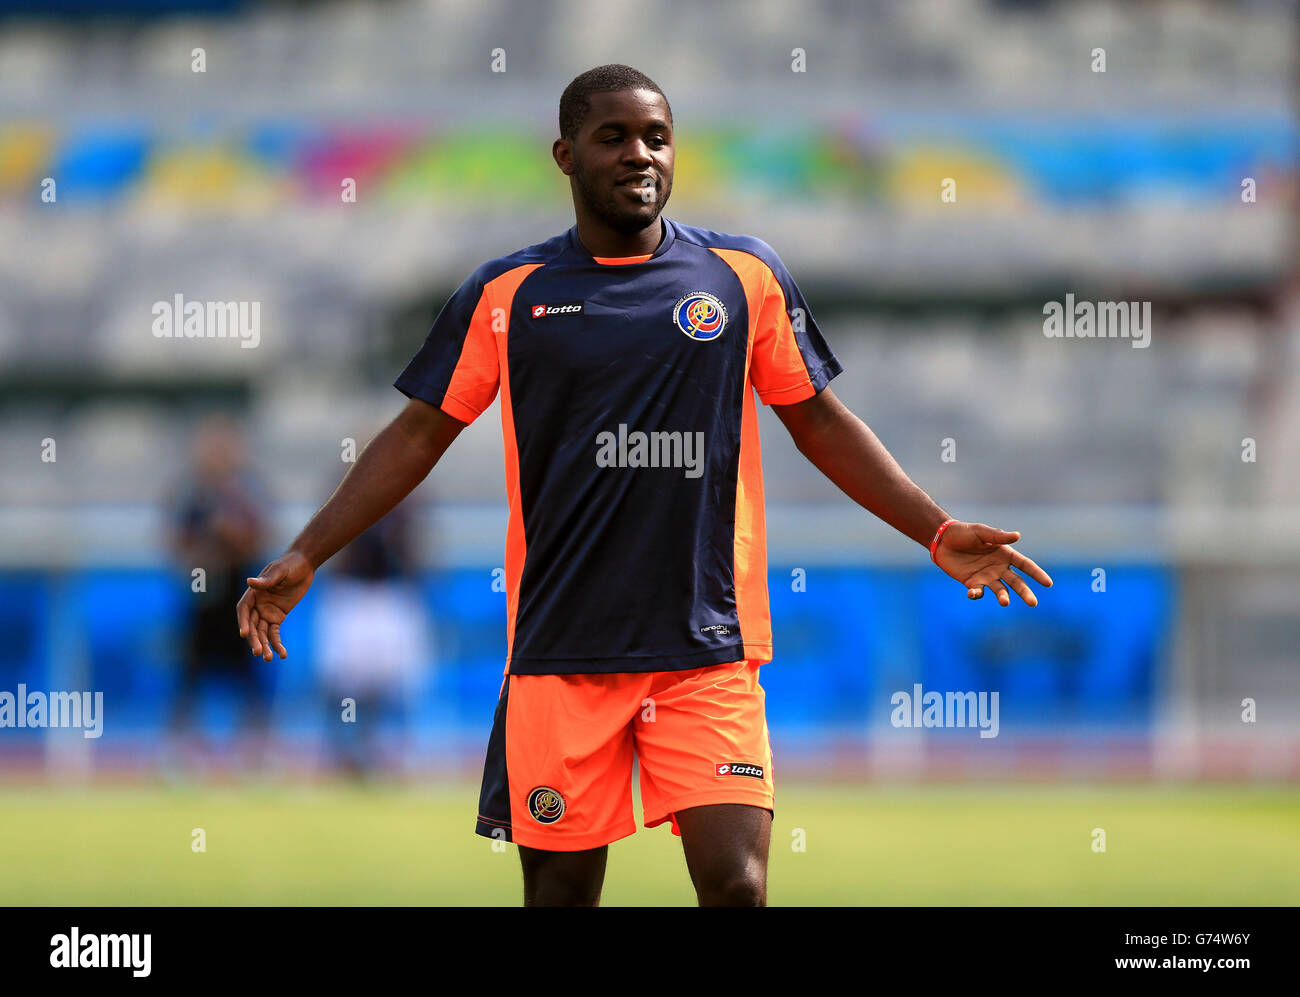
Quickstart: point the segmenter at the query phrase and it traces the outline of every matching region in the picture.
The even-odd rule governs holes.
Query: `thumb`
[[[245,580],[250,588],[265,590],[274,588],[284,577],[284,569],[275,563],[262,570],[262,574],[256,577],[250,577]]]
[[[1020,533],[1016,531],[1005,531],[983,524],[973,524],[973,528],[979,540],[992,544],[1009,544],[1020,540]]]

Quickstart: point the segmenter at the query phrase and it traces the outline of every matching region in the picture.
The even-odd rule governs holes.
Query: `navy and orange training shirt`
[[[419,351],[394,384],[467,424],[488,408],[500,388],[509,515],[505,557],[507,604],[507,674],[556,674],[682,670],[739,660],[772,660],[760,446],[752,386],[765,404],[789,404],[811,398],[842,370],[777,253],[759,239],[704,230],[663,220],[664,238],[649,257],[594,258],[578,240],[575,229],[480,266],[448,300]]]

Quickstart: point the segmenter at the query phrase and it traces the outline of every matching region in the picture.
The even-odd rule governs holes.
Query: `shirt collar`
[[[663,235],[659,244],[649,258],[642,262],[649,262],[665,254],[676,239],[675,227],[671,221],[661,215],[663,226]],[[595,263],[595,259],[585,248],[578,237],[576,224],[568,230],[569,241],[573,250],[586,261]],[[639,264],[628,264],[634,266]]]

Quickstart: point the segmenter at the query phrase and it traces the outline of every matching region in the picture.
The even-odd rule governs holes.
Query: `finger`
[[[1005,585],[999,580],[994,580],[989,583],[989,587],[993,590],[1000,605],[1005,607],[1010,605],[1010,595]]]
[[[246,579],[248,585],[253,588],[261,590],[268,590],[274,588],[283,579],[284,570],[276,565],[271,565],[258,576]]]
[[[258,631],[260,640],[262,647],[262,656],[264,661],[271,661],[273,658],[273,654],[269,634],[269,623],[263,618],[259,618]]]
[[[249,632],[248,611],[248,594],[246,593],[237,603],[236,609],[239,632],[241,637],[247,637]]]
[[[1013,550],[1011,562],[1012,566],[1028,575],[1036,581],[1048,587],[1052,586],[1053,582],[1049,575],[1031,559]]]
[[[977,600],[983,597],[984,591],[984,587],[981,585],[968,588],[967,597],[972,600]]]
[[[255,608],[251,608],[249,614],[249,631],[248,640],[250,648],[253,654],[260,656],[262,652],[258,629],[258,625],[260,621],[260,617]]]
[[[993,545],[1000,545],[1014,543],[1020,539],[1020,533],[1016,531],[1004,531],[981,523],[973,524],[973,529],[980,540]]]
[[[281,640],[280,631],[280,623],[270,625],[269,633],[273,646],[282,660],[287,658],[287,652]]]
[[[1038,600],[1024,579],[1012,571],[1008,570],[1002,575],[1002,579],[1017,593],[1028,606],[1036,606]]]

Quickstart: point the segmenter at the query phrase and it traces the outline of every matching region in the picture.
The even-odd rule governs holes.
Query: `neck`
[[[655,222],[639,232],[628,234],[621,233],[590,219],[579,217],[577,221],[577,235],[584,248],[593,256],[612,258],[642,256],[652,254],[662,241],[664,231],[662,218],[656,218]]]

